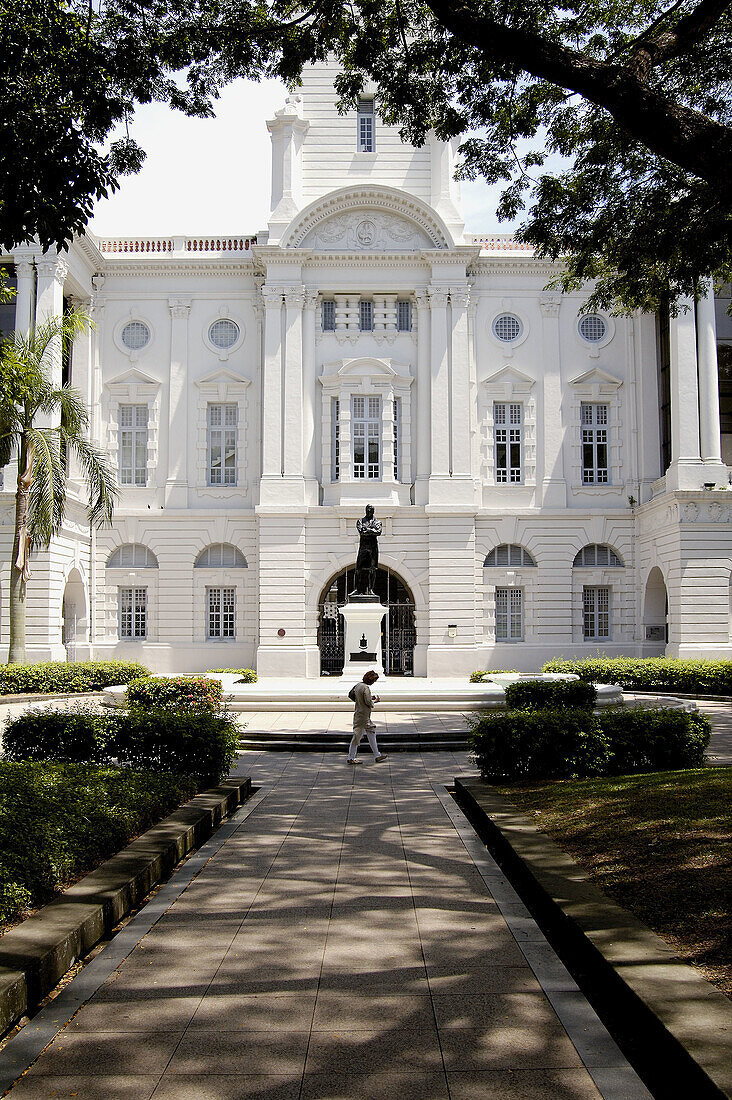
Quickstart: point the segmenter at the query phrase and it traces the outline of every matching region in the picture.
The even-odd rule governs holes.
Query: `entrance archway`
[[[382,643],[386,675],[414,675],[414,650],[416,639],[414,598],[410,590],[400,577],[387,568],[381,567],[377,572],[374,590],[381,600],[389,609],[382,622]],[[332,578],[324,588],[319,601],[319,618],[318,641],[320,652],[321,675],[341,675],[345,662],[345,639],[344,620],[339,608],[346,602],[348,593],[354,589],[354,564]]]
[[[62,642],[66,649],[68,662],[78,659],[78,647],[86,645],[87,640],[86,633],[87,629],[86,596],[83,580],[77,569],[72,569],[68,577],[63,596],[62,607]]]
[[[668,641],[668,595],[663,575],[660,569],[656,566],[651,569],[647,579],[645,591],[643,620],[644,626],[644,641],[648,643],[652,642],[661,643],[665,646]]]

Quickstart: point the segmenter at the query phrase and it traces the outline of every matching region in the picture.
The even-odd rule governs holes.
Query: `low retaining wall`
[[[598,1009],[606,1009],[620,1026],[619,1042],[629,1036],[639,1070],[657,1097],[695,1096],[695,1100],[732,1097],[732,1059],[729,1052],[732,1033],[732,1003],[692,967],[678,960],[668,943],[602,893],[573,860],[491,786],[475,776],[455,780],[456,796],[473,824],[536,912],[540,922],[570,965],[583,974],[592,988],[587,991]]]
[[[53,989],[75,960],[82,957],[132,909],[139,905],[153,887],[169,875],[180,860],[209,837],[225,816],[232,812],[251,792],[251,781],[247,778],[227,780],[220,785],[193,798],[67,890],[57,899],[0,938],[0,1034],[33,1009]]]

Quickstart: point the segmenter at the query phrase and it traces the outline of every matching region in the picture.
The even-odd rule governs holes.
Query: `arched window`
[[[106,568],[149,568],[154,569],[158,568],[158,561],[154,553],[147,547],[141,544],[133,543],[120,546],[111,554],[106,563]]]
[[[588,568],[597,567],[624,567],[624,563],[611,547],[606,544],[589,544],[581,549],[577,554],[573,562],[573,568],[584,567]]]
[[[202,551],[195,560],[194,567],[199,568],[247,568],[247,560],[238,548],[230,544],[219,543],[210,545]]]
[[[484,568],[493,567],[536,567],[536,562],[530,553],[519,544],[501,544],[493,549],[486,557],[484,563]]]

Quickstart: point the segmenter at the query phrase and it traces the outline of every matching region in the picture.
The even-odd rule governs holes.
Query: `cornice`
[[[133,262],[111,261],[105,254],[102,258],[102,268],[106,276],[135,275],[156,276],[185,275],[225,277],[230,275],[255,274],[259,268],[253,257],[236,261],[229,260],[217,261],[209,259],[198,262],[187,256],[178,261],[173,258],[163,260],[152,258],[146,263],[141,257]]]
[[[480,256],[471,265],[468,275],[518,275],[525,274],[533,276],[544,276],[553,277],[563,268],[561,261],[550,262],[544,259],[534,259],[524,256],[509,257],[504,254],[494,257]]]

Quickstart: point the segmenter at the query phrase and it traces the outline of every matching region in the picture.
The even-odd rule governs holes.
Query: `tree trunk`
[[[21,439],[18,467],[18,477],[15,506],[15,525],[11,566],[10,591],[10,614],[9,623],[10,643],[8,664],[23,664],[27,662],[25,643],[26,639],[26,574],[23,565],[19,565],[18,561],[24,562],[26,553],[24,542],[27,530],[28,502],[30,487],[27,450],[24,437]]]

